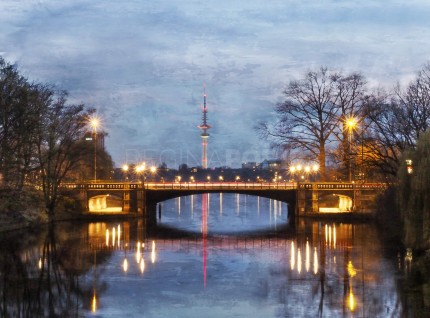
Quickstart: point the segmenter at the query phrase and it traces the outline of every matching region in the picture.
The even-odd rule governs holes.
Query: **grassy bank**
[[[0,232],[8,231],[26,227],[35,227],[49,222],[48,214],[46,212],[42,193],[32,188],[28,188],[21,191],[17,191],[10,189],[0,189]],[[58,207],[57,207],[54,220],[74,219],[80,216],[80,208],[74,200],[64,197],[59,199]]]

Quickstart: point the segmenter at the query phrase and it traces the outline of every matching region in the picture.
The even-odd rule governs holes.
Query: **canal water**
[[[84,223],[68,222],[58,223],[41,230],[16,231],[0,235],[1,252],[0,265],[0,317],[428,317],[429,309],[419,288],[412,288],[407,284],[413,257],[398,246],[383,246],[373,224],[301,220],[289,223],[288,206],[284,203],[264,198],[233,194],[203,194],[165,201],[157,207],[157,225],[149,225],[142,219],[137,219]]]

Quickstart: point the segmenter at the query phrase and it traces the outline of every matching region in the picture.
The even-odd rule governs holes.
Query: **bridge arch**
[[[296,196],[294,191],[266,191],[244,190],[239,189],[235,190],[230,189],[228,190],[217,189],[215,190],[173,190],[168,192],[164,192],[153,190],[147,190],[147,202],[151,204],[155,204],[171,199],[193,195],[197,194],[212,193],[220,193],[243,194],[263,197],[280,201],[287,203],[291,205],[295,206]]]
[[[354,201],[352,197],[348,195],[336,193],[328,193],[320,196],[319,199],[320,204],[319,208],[319,212],[348,212],[353,210]]]
[[[122,212],[123,208],[123,199],[119,196],[111,194],[98,194],[88,198],[88,212]]]

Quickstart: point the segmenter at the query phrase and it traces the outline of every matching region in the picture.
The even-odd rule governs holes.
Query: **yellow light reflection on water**
[[[356,276],[356,271],[351,261],[349,261],[347,267],[348,273],[351,278],[355,276]]]
[[[151,258],[151,262],[154,263],[155,263],[156,258],[155,249],[155,242],[153,239],[152,244]]]
[[[351,261],[349,261],[347,267],[348,274],[350,278],[349,285],[348,305],[349,308],[352,313],[355,310],[356,304],[355,296],[352,289],[352,284],[351,279],[356,276],[357,271],[356,270],[353,265]]]
[[[348,306],[351,312],[353,312],[355,309],[356,305],[355,296],[353,292],[351,286],[350,289],[348,299]]]
[[[306,241],[306,247],[305,254],[306,252],[305,258],[305,262],[306,272],[309,272],[310,268],[310,250],[309,243],[310,242]]]
[[[302,268],[302,262],[301,251],[299,247],[297,250],[297,270],[300,275]]]
[[[140,270],[142,274],[143,274],[143,273],[145,269],[145,262],[143,256],[140,261]]]
[[[318,268],[319,270],[318,266],[319,266],[318,262],[318,258],[317,251],[316,247],[314,247],[314,262],[313,264],[314,274],[317,274],[318,272]]]
[[[106,229],[106,245],[108,248],[109,244],[109,238],[110,234],[109,233],[109,229]]]
[[[139,240],[137,243],[136,257],[136,261],[138,265],[139,264],[141,259],[141,255],[140,246],[141,246]]]
[[[128,271],[128,263],[127,258],[124,258],[123,263],[123,269],[125,273]]]
[[[118,233],[117,237],[118,247],[120,246],[120,241],[121,229],[119,224],[118,226]],[[114,245],[114,242],[113,243]]]
[[[328,244],[328,226],[326,223],[325,228],[325,240],[327,246]]]
[[[291,270],[294,270],[295,266],[295,248],[293,240],[291,243],[290,260],[290,264]]]
[[[116,237],[116,231],[114,226],[112,229],[112,245],[115,245]]]
[[[336,248],[336,228],[337,227],[333,226],[333,247]]]
[[[97,309],[97,299],[95,291],[94,291],[91,303],[91,309],[93,313],[95,313]]]

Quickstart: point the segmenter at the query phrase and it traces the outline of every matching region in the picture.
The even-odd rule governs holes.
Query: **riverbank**
[[[40,192],[30,189],[22,191],[16,191],[12,189],[0,189],[0,232],[3,232],[31,226],[37,226],[37,225],[48,221],[47,215],[44,211],[43,198]]]
[[[11,189],[0,189],[0,232],[6,232],[24,228],[37,227],[49,223],[49,219],[45,207],[43,197],[41,192],[30,188],[19,192]],[[59,200],[55,216],[54,221],[71,220],[79,218],[80,214],[80,209],[76,207],[76,202],[68,198],[64,197]]]

